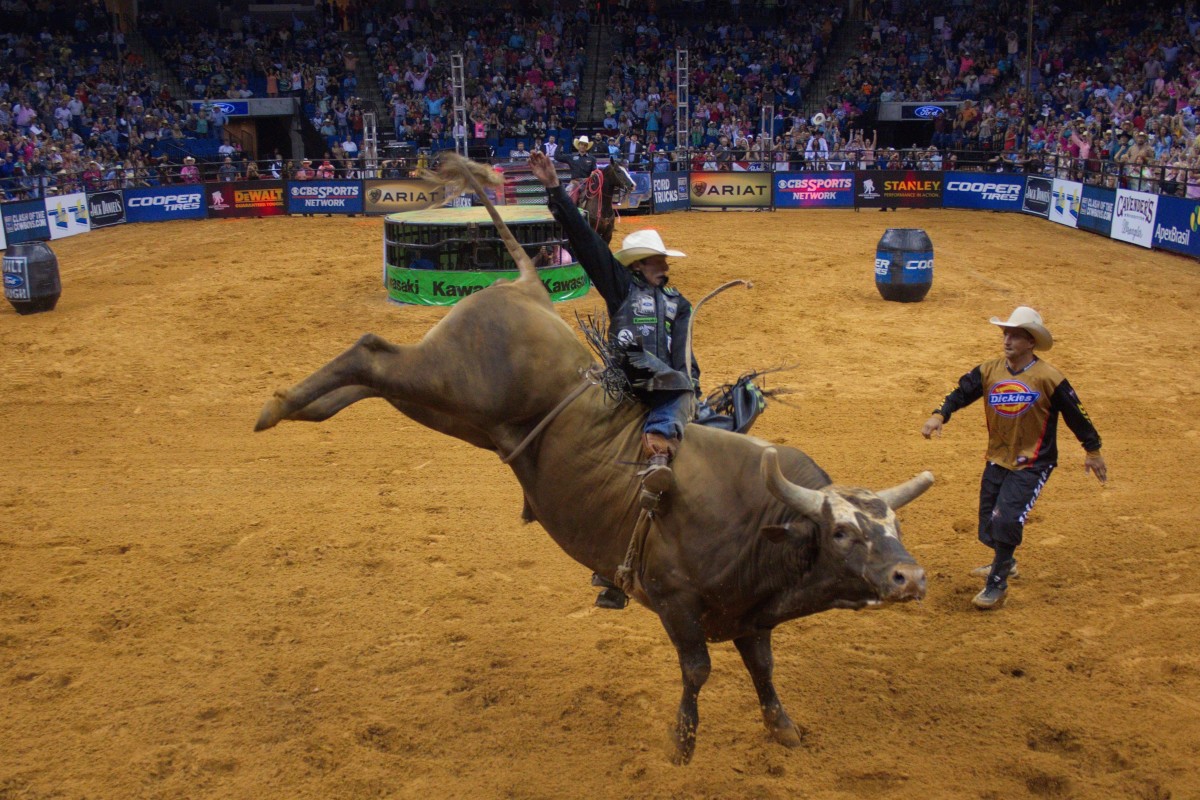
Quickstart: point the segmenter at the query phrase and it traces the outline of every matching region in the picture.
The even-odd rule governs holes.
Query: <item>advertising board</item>
[[[1089,230],[1107,237],[1111,234],[1113,216],[1115,205],[1115,191],[1085,184],[1082,194],[1078,223],[1078,228]]]
[[[3,219],[3,226],[6,239],[6,246],[27,241],[44,241],[50,238],[45,206],[43,200],[34,200],[4,204],[0,209]]]
[[[945,172],[945,184],[943,192],[943,206],[949,208],[958,208],[1003,211],[1020,211],[1025,182],[1024,176],[1004,173],[956,172]]]
[[[123,194],[118,190],[114,190],[87,194],[88,211],[93,229],[126,223],[126,215]]]
[[[1050,221],[1074,228],[1078,227],[1079,215],[1082,201],[1083,183],[1055,178],[1052,183],[1052,200],[1048,217]]]
[[[289,182],[286,187],[286,209],[288,213],[318,213],[359,214],[364,213],[364,196],[363,183],[359,181],[335,180],[317,180]]]
[[[404,180],[369,180],[365,182],[365,212],[369,214],[398,212],[419,210],[432,207],[443,202],[445,195],[441,187],[427,181],[408,179]]]
[[[690,206],[689,193],[689,181],[687,172],[676,173],[652,173],[652,189],[653,209],[655,213],[660,213],[685,210]]]
[[[1041,176],[1027,176],[1025,192],[1021,211],[1048,219],[1053,193],[1053,179]]]
[[[88,232],[91,228],[86,195],[81,192],[52,196],[44,199],[46,218],[51,240],[56,240]]]
[[[692,172],[690,179],[690,199],[692,208],[769,208],[772,200],[772,174],[763,172]]]
[[[774,203],[776,208],[843,207],[854,207],[854,172],[778,172],[771,175],[774,185]]]
[[[942,188],[945,181],[945,173],[934,171],[898,170],[873,170],[856,172],[855,203],[857,207],[874,208],[922,207],[927,208],[942,207]]]
[[[1158,201],[1155,218],[1153,241],[1154,247],[1200,258],[1200,202],[1175,197],[1161,196]]]
[[[218,218],[275,216],[285,213],[283,181],[245,181],[241,182],[229,182],[204,185],[209,216]]]
[[[1159,195],[1123,189],[1117,189],[1112,225],[1111,238],[1149,248],[1153,246],[1154,224]]]
[[[206,217],[204,189],[201,185],[190,184],[176,186],[130,189],[124,191],[126,217],[129,223],[165,221],[184,219],[202,219]]]

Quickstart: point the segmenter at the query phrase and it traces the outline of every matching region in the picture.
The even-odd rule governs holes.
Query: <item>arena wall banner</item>
[[[1050,221],[1074,228],[1078,227],[1078,222],[1082,198],[1083,183],[1055,178],[1052,183],[1052,201],[1048,217]]]
[[[942,207],[942,190],[945,180],[945,173],[933,171],[897,170],[873,170],[856,172],[855,203],[856,207],[873,208],[921,207],[926,208]]]
[[[1052,199],[1053,182],[1050,178],[1039,176],[1027,176],[1025,192],[1021,210],[1027,213],[1048,218]]]
[[[1155,218],[1153,243],[1154,247],[1200,258],[1200,205],[1198,201],[1166,196],[1161,196],[1158,201]]]
[[[854,172],[776,172],[772,177],[774,188],[774,204],[776,208],[842,207],[853,207],[855,195],[854,190]]]
[[[1154,222],[1159,195],[1121,189],[1117,189],[1111,233],[1111,238],[1149,248],[1153,246]]]
[[[192,185],[129,189],[124,191],[127,220],[132,223],[151,222],[186,219],[204,219],[207,215],[205,207],[205,194],[202,185]]]
[[[516,280],[519,272],[503,270],[479,271],[454,271],[406,268],[385,265],[386,287],[390,299],[404,304],[443,306],[453,305],[463,298],[490,286],[499,279]],[[580,298],[587,294],[591,284],[583,268],[577,264],[538,269],[538,276],[555,302]]]
[[[44,241],[50,239],[45,203],[41,200],[7,203],[2,206],[3,225],[8,245],[30,241]]]
[[[362,181],[334,180],[306,181],[288,182],[286,190],[286,213],[318,213],[359,214],[364,213],[364,189]]]
[[[44,199],[47,222],[51,239],[55,240],[89,232],[91,228],[86,195],[81,192],[49,197]]]
[[[1108,189],[1086,185],[1083,188],[1078,224],[1078,228],[1085,229],[1109,237],[1111,233],[1115,202],[1115,191]]]
[[[652,190],[651,185],[651,173],[642,171],[628,173],[634,179],[634,189],[623,195],[615,206],[616,209],[621,210],[637,209],[650,202]]]
[[[684,210],[690,207],[689,184],[689,177],[687,171],[677,173],[656,173],[652,174],[653,209],[654,213],[663,213]]]
[[[429,181],[411,180],[366,180],[365,185],[366,198],[364,207],[367,214],[402,212],[425,209],[444,201],[444,191]]]
[[[692,208],[770,208],[772,199],[772,173],[760,172],[692,172],[690,176],[690,195]]]
[[[228,182],[204,185],[209,216],[219,218],[242,217],[257,217],[281,215],[285,212],[284,185],[282,181],[248,181],[244,182]]]
[[[126,223],[126,211],[122,191],[114,190],[88,194],[87,200],[92,229]]]
[[[959,208],[1017,212],[1021,210],[1025,181],[1025,176],[1001,173],[958,172],[950,171],[945,173],[945,185],[943,191],[943,206],[949,208]]]

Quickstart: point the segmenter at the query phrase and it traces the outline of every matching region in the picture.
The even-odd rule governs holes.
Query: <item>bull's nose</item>
[[[889,597],[896,600],[913,599],[922,599],[926,592],[926,583],[925,570],[916,564],[899,564],[893,568],[890,578],[890,588]]]

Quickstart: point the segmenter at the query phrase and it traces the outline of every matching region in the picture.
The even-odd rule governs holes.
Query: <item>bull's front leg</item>
[[[664,626],[677,650],[681,667],[683,691],[672,736],[673,749],[670,755],[672,762],[681,765],[689,763],[694,753],[699,720],[698,707],[698,696],[711,671],[711,662],[704,634],[697,615],[686,609],[668,607],[659,613]]]
[[[788,747],[798,747],[801,743],[801,737],[784,709],[773,684],[773,658],[770,629],[734,639],[735,644],[752,679],[758,696],[765,726],[773,739]]]
[[[419,347],[394,345],[373,334],[366,334],[348,350],[289,390],[279,391],[266,403],[255,426],[256,432],[270,428],[283,420],[294,418],[308,419],[334,413],[355,400],[368,396],[382,395],[420,403],[431,399],[438,386],[434,370],[428,369]],[[348,387],[360,387],[351,391]]]

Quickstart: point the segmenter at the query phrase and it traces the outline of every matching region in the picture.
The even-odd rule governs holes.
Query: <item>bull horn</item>
[[[895,487],[880,491],[876,494],[892,509],[897,510],[918,497],[934,484],[934,476],[932,472],[924,471],[912,479]]]
[[[783,474],[780,467],[776,448],[768,447],[764,450],[761,462],[761,473],[770,493],[778,499],[810,519],[820,519],[825,500],[823,493],[790,482]]]

